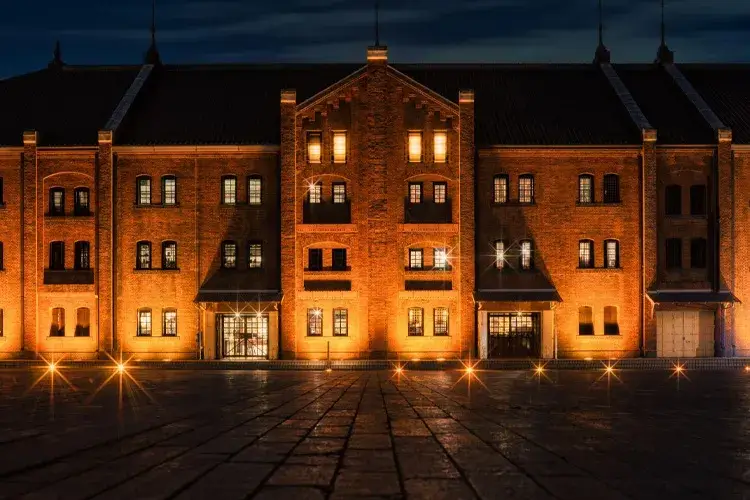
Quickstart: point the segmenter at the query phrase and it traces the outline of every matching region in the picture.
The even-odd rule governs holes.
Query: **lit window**
[[[74,215],[88,215],[90,212],[89,193],[90,195],[89,189],[85,188],[77,188],[74,192]]]
[[[227,268],[236,268],[237,251],[237,247],[235,242],[228,241],[222,244],[222,267]]]
[[[152,324],[151,309],[143,309],[138,311],[138,315],[137,336],[151,336],[152,332]]]
[[[313,203],[318,204],[322,202],[322,183],[316,183],[309,186],[308,197],[309,203]]]
[[[148,177],[139,177],[137,181],[137,198],[136,203],[139,205],[147,205],[151,204],[151,179]]]
[[[312,308],[308,310],[308,336],[322,336],[323,332],[323,311],[319,308]]]
[[[261,268],[262,262],[262,243],[250,243],[248,249],[248,268]]]
[[[434,133],[434,151],[433,151],[435,163],[442,163],[446,162],[447,156],[447,132],[442,131]]]
[[[248,179],[248,204],[253,205],[260,205],[262,198],[262,182],[261,178],[257,177],[252,177]]]
[[[409,269],[422,269],[423,265],[423,249],[409,249]]]
[[[593,314],[593,309],[589,306],[580,306],[579,309],[579,335],[594,335]]]
[[[64,189],[60,188],[55,188],[50,190],[50,214],[55,215],[64,215]]]
[[[433,312],[434,324],[434,329],[433,334],[436,336],[444,336],[448,335],[449,331],[449,317],[448,308],[435,308]]]
[[[177,311],[174,309],[166,309],[163,313],[163,327],[162,336],[177,336]]]
[[[420,336],[424,335],[423,320],[423,308],[408,308],[408,336]]]
[[[307,143],[308,163],[321,163],[322,152],[321,143],[321,134],[318,132],[308,133]]]
[[[433,194],[434,202],[441,204],[446,202],[447,196],[447,184],[444,182],[434,182],[433,185]]]
[[[608,174],[604,176],[604,186],[603,199],[604,203],[620,203],[619,176],[616,174]]]
[[[521,269],[526,270],[530,270],[533,266],[532,251],[532,246],[531,241],[527,240],[521,242],[520,247],[521,251],[520,255],[520,259]]]
[[[137,256],[136,269],[151,269],[151,246],[150,242],[144,242],[146,241],[137,243]]]
[[[422,132],[408,132],[408,154],[409,162],[422,162]]]
[[[339,204],[341,203],[345,203],[347,198],[346,193],[346,183],[333,183],[333,203]]]
[[[619,260],[619,242],[615,240],[605,240],[605,267],[610,268],[619,268],[620,265]]]
[[[74,336],[79,337],[90,337],[90,310],[87,308],[78,308],[76,312],[76,326]]]
[[[421,203],[422,199],[422,183],[409,183],[409,202],[414,204],[415,203]]]
[[[528,174],[524,174],[519,177],[519,202],[529,204],[534,203],[534,179],[532,175]]]
[[[162,178],[162,205],[176,205],[176,178],[173,176],[166,176]]]
[[[57,307],[59,308],[53,308],[52,312],[50,334],[51,337],[61,337],[65,335],[65,312],[64,308]]]
[[[222,204],[236,204],[237,196],[237,190],[236,177],[232,176],[226,176],[222,178]]]
[[[85,270],[90,268],[90,247],[89,242],[81,241],[75,243],[74,247],[75,255],[75,261],[74,265],[75,269]]]
[[[495,241],[495,265],[497,269],[503,269],[505,265],[505,247],[503,241]]]
[[[346,132],[334,132],[333,137],[333,159],[334,163],[345,163],[347,159],[347,137]]]
[[[498,175],[494,177],[494,203],[503,204],[508,202],[508,177],[505,175]]]
[[[604,335],[619,335],[619,328],[617,310],[616,306],[604,306]]]
[[[593,177],[590,175],[580,175],[579,178],[579,182],[578,203],[584,204],[593,203]]]
[[[593,241],[589,240],[580,240],[579,243],[579,268],[594,268]]]
[[[348,336],[348,310],[346,309],[339,308],[333,310],[334,320],[334,327],[333,336]]]
[[[447,250],[444,248],[433,248],[433,255],[434,259],[433,266],[436,269],[444,270],[448,268],[447,255]]]
[[[167,241],[162,243],[162,269],[177,269],[176,250],[176,242],[172,241]]]

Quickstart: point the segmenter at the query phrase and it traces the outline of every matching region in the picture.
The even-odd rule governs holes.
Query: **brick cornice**
[[[268,155],[274,155],[279,153],[280,147],[276,145],[195,145],[191,146],[169,145],[162,146],[113,146],[113,152],[120,155],[149,156],[206,156],[241,155],[259,156]]]
[[[621,157],[625,155],[638,156],[640,152],[642,145],[637,144],[625,146],[602,146],[594,145],[588,146],[584,145],[578,146],[519,145],[507,146],[500,145],[496,146],[482,148],[477,151],[480,158],[520,157],[535,156],[548,156],[551,154],[556,156],[575,157],[600,157],[604,156]]]

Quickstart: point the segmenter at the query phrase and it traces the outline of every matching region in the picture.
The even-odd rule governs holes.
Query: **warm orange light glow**
[[[611,365],[606,365],[605,368],[605,372],[608,374],[612,374],[614,371],[614,367]]]
[[[409,162],[420,162],[422,159],[422,136],[421,132],[409,132],[408,137],[408,148]]]
[[[744,369],[746,372],[750,371],[750,366],[745,366]]]
[[[410,361],[415,362],[419,362],[420,360],[420,358],[412,358],[412,360]]]
[[[121,363],[117,363],[116,368],[117,371],[122,374],[123,373],[126,371],[126,367],[125,364]]]
[[[536,366],[536,370],[535,368],[536,373],[541,375],[544,371],[544,367],[542,366]]]
[[[676,374],[681,374],[684,370],[684,366],[680,364],[678,364],[674,366],[674,370]]]
[[[399,373],[399,375],[403,372],[403,368],[401,366],[397,366],[395,370],[398,375]]]
[[[446,161],[447,153],[447,132],[434,132],[434,147],[433,151],[434,157],[434,162],[439,163],[443,163]]]
[[[319,133],[312,133],[308,135],[308,161],[311,163],[321,163],[322,150],[321,145],[321,137]]]
[[[474,372],[474,368],[471,366],[467,366],[465,369],[466,373],[470,375],[472,375]]]
[[[585,357],[584,360],[587,361],[591,361],[594,359],[591,357]]]
[[[49,372],[54,373],[57,369],[57,367],[55,363],[54,362],[50,362],[49,364],[48,362],[48,370]]]
[[[334,132],[333,137],[333,159],[334,163],[346,163],[347,139],[346,132]]]
[[[313,315],[317,317],[323,316],[322,315],[322,310],[319,308],[315,308],[313,311]]]
[[[331,368],[327,368],[325,371],[328,373],[332,372],[332,369]]]
[[[439,362],[442,362],[446,360],[444,359],[446,358],[441,357],[437,358],[438,363]]]

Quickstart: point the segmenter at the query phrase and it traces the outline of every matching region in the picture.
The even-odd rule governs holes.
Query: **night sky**
[[[189,0],[157,0],[158,45],[164,62],[173,63],[364,61],[364,48],[374,42],[374,0],[233,0],[211,1]],[[395,62],[590,62],[596,46],[597,0],[381,0],[381,42],[389,46],[389,59]],[[70,64],[138,64],[148,46],[151,0],[44,0],[5,2],[0,27],[0,78],[43,67],[49,61],[55,40],[61,40],[64,60]],[[734,62],[750,61],[750,0],[667,0],[667,41],[679,61]],[[605,40],[615,62],[652,62],[659,43],[659,0],[604,0]]]

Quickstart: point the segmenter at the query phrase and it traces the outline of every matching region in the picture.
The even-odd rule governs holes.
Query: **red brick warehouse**
[[[164,65],[153,47],[142,66],[77,66],[64,64],[59,52],[46,69],[0,81],[0,357],[98,358],[109,352],[142,359],[310,359],[375,358],[404,359],[674,356],[744,356],[750,351],[747,308],[749,247],[742,238],[750,198],[750,110],[746,107],[750,65],[676,64],[664,45],[655,64],[611,65],[607,50],[600,46],[594,63],[555,65],[390,64],[386,47],[369,47],[365,65]]]

